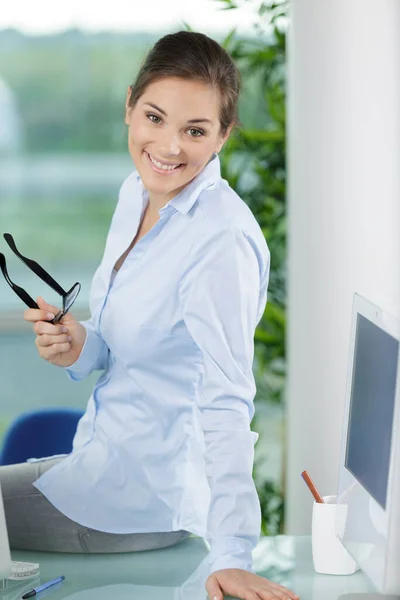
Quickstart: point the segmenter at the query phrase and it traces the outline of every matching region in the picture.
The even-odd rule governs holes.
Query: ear
[[[125,103],[125,124],[128,125],[129,125],[129,115],[131,108],[130,110],[129,103],[131,97],[132,91],[132,90],[131,86],[128,86],[128,88]]]
[[[215,150],[216,153],[219,153],[221,150],[223,146],[229,137],[233,127],[233,122],[228,128],[226,132],[223,136],[220,136],[220,138]]]

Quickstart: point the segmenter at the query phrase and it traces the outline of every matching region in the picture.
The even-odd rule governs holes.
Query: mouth
[[[146,151],[144,151],[148,162],[153,171],[164,176],[171,175],[183,169],[185,165],[184,163],[170,164],[161,162],[156,159],[152,156]]]

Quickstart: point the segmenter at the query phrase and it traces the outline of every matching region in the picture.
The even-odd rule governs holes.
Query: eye
[[[147,113],[147,115],[146,115],[150,121],[157,124],[161,122],[161,118],[158,116],[152,113]]]
[[[188,130],[190,134],[191,137],[201,137],[205,135],[205,133],[203,130],[199,129],[192,128]]]

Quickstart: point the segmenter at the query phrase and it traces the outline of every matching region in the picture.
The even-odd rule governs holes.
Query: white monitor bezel
[[[350,527],[348,523],[344,532],[337,530],[339,536],[345,546],[381,593],[386,592],[387,566],[386,553],[390,544],[391,516],[396,512],[392,509],[399,500],[398,495],[398,486],[394,480],[394,471],[398,466],[400,457],[395,458],[399,451],[399,445],[396,441],[400,435],[400,351],[397,366],[397,374],[391,445],[391,452],[387,492],[387,500],[385,509],[377,502],[345,466],[350,406],[353,380],[354,358],[356,339],[358,315],[363,316],[400,342],[400,321],[381,308],[360,295],[355,293],[353,304],[347,379],[339,471],[337,494],[339,503],[348,505],[348,514],[351,515],[352,504],[361,499],[361,505],[365,502],[367,495],[369,502],[369,513],[371,517],[371,523],[366,525],[366,531],[376,528],[380,532],[375,537],[371,535],[371,544],[356,543],[352,538],[352,534],[347,531]]]

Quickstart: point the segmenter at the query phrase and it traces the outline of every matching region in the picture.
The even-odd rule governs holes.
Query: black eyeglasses
[[[22,255],[18,250],[11,234],[5,233],[3,236],[12,251],[43,281],[62,297],[62,302],[63,308],[57,314],[54,319],[50,322],[54,324],[59,322],[63,316],[67,313],[75,301],[81,289],[81,284],[77,281],[67,293],[37,262]],[[16,285],[10,278],[7,271],[5,255],[0,252],[0,267],[7,282],[14,291],[29,308],[39,309],[38,305],[24,289]]]

